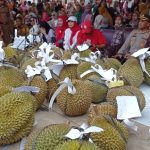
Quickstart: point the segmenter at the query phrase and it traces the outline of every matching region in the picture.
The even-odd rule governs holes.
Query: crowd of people
[[[55,45],[65,50],[76,48],[77,45],[87,44],[92,51],[100,50],[104,48],[110,51],[110,58],[111,56],[122,58],[122,57],[126,58],[136,51],[140,49],[145,47],[149,47],[150,43],[150,2],[147,0],[101,0],[91,1],[87,2],[74,0],[74,2],[69,2],[64,4],[59,0],[47,0],[43,2],[40,0],[36,3],[28,1],[20,2],[13,0],[9,1],[5,0],[0,0],[0,40],[2,40],[5,46],[13,42],[14,38],[14,32],[17,28],[17,36],[26,36],[30,34],[35,35],[39,35],[43,42],[51,43],[55,43]],[[110,30],[115,30],[111,41],[108,48],[108,42],[106,38],[103,33],[105,29]],[[124,42],[124,33],[126,28],[131,29],[131,32],[126,40]]]

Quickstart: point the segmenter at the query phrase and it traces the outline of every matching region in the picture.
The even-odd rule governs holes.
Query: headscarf
[[[47,12],[43,12],[42,15],[41,21],[43,22],[47,22],[51,19],[50,18]]]
[[[78,31],[80,31],[81,28],[80,27],[77,23],[77,22],[74,21],[74,26],[71,28],[69,29],[72,31],[70,39],[70,45],[72,45],[73,41],[73,37],[75,36]]]
[[[55,42],[56,46],[60,45],[58,44],[59,40],[62,40],[64,36],[64,31],[68,28],[67,17],[66,15],[61,15],[63,16],[59,16],[58,19],[61,18],[63,20],[63,24],[60,28],[60,26],[56,27],[55,33],[56,37],[56,44]]]

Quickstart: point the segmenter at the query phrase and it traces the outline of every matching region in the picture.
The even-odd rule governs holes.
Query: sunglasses
[[[36,20],[31,19],[30,21],[32,22]]]

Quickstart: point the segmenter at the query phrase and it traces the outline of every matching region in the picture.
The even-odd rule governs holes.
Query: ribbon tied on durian
[[[98,59],[99,56],[100,58],[101,52],[99,51],[95,51],[97,52],[91,52],[89,55],[89,57],[79,58],[82,60],[83,60],[87,62],[91,62],[91,63],[95,64],[97,59]]]
[[[81,140],[85,138],[88,140],[89,140],[89,142],[93,143],[93,142],[87,135],[91,133],[95,133],[104,131],[102,128],[95,126],[88,127],[88,125],[84,123],[85,124],[83,124],[78,128],[73,128],[64,136],[66,137],[73,140],[76,139],[80,139]]]
[[[150,57],[150,51],[148,51],[150,48],[145,48],[141,49],[131,55],[134,57],[138,57],[140,62],[140,64],[142,68],[143,72],[144,71],[149,77],[150,75],[146,69],[144,60],[149,57]]]
[[[94,72],[98,73],[101,77],[102,80],[110,81],[115,80],[117,80],[117,76],[116,73],[117,75],[117,70],[116,70],[112,68],[108,70],[104,70],[100,65],[96,64],[94,65],[96,66],[91,66],[91,69],[86,71],[82,74],[79,76],[82,78],[86,75],[90,73]]]
[[[39,61],[35,62],[35,67],[30,67],[32,66],[28,65],[26,71],[25,69],[25,73],[26,73],[28,78],[31,77],[35,76],[36,75],[43,74],[43,75],[45,79],[45,81],[47,81],[51,79],[52,77],[49,67],[47,67],[44,61]]]
[[[68,89],[68,93],[74,95],[76,93],[76,89],[73,85],[71,81],[67,76],[64,80],[65,81],[60,82],[59,84],[60,86],[59,87],[55,92],[51,98],[49,105],[49,107],[51,110],[55,99],[64,88],[67,87]]]

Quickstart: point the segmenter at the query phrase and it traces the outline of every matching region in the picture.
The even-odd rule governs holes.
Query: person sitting
[[[47,22],[40,22],[39,27],[41,35],[41,37],[43,41],[44,42],[51,43],[55,43],[56,39],[55,40],[55,35],[54,31],[49,25]]]
[[[68,28],[65,30],[64,39],[63,45],[64,43],[63,47],[65,50],[69,50],[70,48],[74,48],[77,42],[77,37],[80,30],[80,27],[77,23],[77,18],[74,16],[70,16],[68,19]]]
[[[55,31],[56,39],[55,45],[59,47],[63,47],[64,33],[65,31],[68,27],[67,20],[67,16],[65,15],[63,16],[59,16],[58,19],[58,24]]]
[[[27,25],[23,24],[23,19],[21,15],[19,15],[16,17],[15,24],[15,29],[17,29],[17,36],[27,36],[29,33],[29,29]]]
[[[31,25],[31,29],[30,27],[29,33],[36,36],[37,35],[39,34],[39,30],[38,21],[36,16],[31,16],[30,19]]]
[[[115,19],[115,23],[114,26],[115,31],[112,38],[110,45],[107,49],[108,53],[108,57],[110,57],[116,55],[116,54],[123,44],[124,38],[124,32],[123,23],[123,19],[121,15],[117,15]]]
[[[98,29],[94,29],[92,25],[91,21],[85,21],[81,26],[82,29],[79,33],[77,37],[77,44],[80,45],[85,44],[89,45],[91,50],[93,51],[97,51],[95,50],[103,48],[106,46],[106,40],[103,34]]]
[[[120,59],[126,59],[132,55],[132,54],[140,49],[144,48],[146,43],[147,43],[147,40],[150,36],[150,16],[146,14],[140,16],[140,20],[139,22],[138,29],[133,30],[129,35],[125,42],[119,50],[116,56],[114,57],[117,57],[118,59],[122,58]]]

